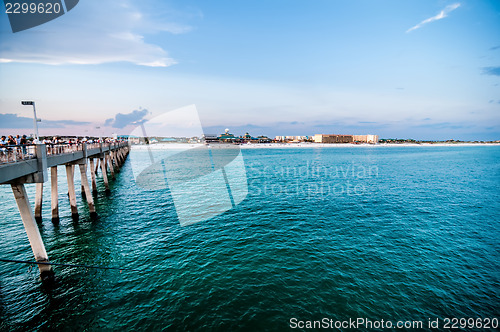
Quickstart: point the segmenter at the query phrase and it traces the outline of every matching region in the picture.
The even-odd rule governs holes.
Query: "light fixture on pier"
[[[35,102],[33,101],[21,101],[21,104],[24,105],[31,105],[33,106],[34,118],[34,123],[35,137],[38,142],[39,140],[38,127],[37,123],[42,121],[38,119],[37,118],[35,104]]]

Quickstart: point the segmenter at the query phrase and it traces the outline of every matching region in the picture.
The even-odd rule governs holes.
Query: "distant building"
[[[161,143],[176,143],[177,141],[177,139],[172,137],[166,137],[161,139]]]
[[[319,143],[364,143],[377,144],[379,140],[379,135],[331,135],[315,134],[314,137],[314,142]]]
[[[314,135],[314,142],[319,143],[352,143],[353,141],[353,135],[329,135],[318,134]]]
[[[136,136],[130,135],[127,137],[129,142],[132,144],[140,144],[140,138]]]
[[[246,135],[240,136],[241,143],[242,142],[255,142],[256,140],[256,138],[253,138],[248,132],[246,133],[244,134]]]
[[[214,134],[204,134],[202,138],[203,138],[206,143],[212,143],[219,142],[219,138]]]
[[[307,141],[309,140],[309,136],[275,136],[275,139],[273,140],[280,142],[300,142]]]
[[[309,139],[309,137],[307,136],[292,136],[294,137],[293,141],[297,142],[301,142],[308,141]]]
[[[266,136],[258,136],[257,139],[258,143],[271,143],[272,141],[271,139]]]
[[[372,135],[368,134],[370,135],[353,135],[353,141],[355,142],[364,143],[377,144],[379,140],[379,136],[377,135]]]
[[[218,140],[219,138],[219,142],[232,143],[238,143],[240,142],[240,138],[239,137],[235,137],[233,134],[229,133],[229,129],[226,129],[224,134],[219,135]]]
[[[377,135],[353,135],[353,140],[354,142],[363,143],[377,144],[379,140],[379,136]]]

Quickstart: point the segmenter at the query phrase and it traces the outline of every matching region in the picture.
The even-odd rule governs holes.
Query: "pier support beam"
[[[58,199],[58,191],[57,166],[53,166],[52,168],[51,166],[51,206],[52,222],[57,224],[59,221]]]
[[[104,156],[100,158],[101,169],[105,186],[106,192],[107,193],[109,193],[110,192],[108,180],[107,173],[107,169],[105,161],[105,157]]]
[[[122,163],[120,157],[120,151],[122,149],[117,150],[119,151],[116,151],[115,155],[117,166],[120,170],[121,172]]]
[[[41,221],[42,219],[42,213],[43,193],[43,183],[36,183],[36,187],[35,206],[35,212],[34,216],[36,221]]]
[[[79,164],[82,185],[85,191],[86,196],[90,214],[91,219],[96,219],[97,215],[94,204],[90,189],[86,172],[87,166],[86,164]]]
[[[98,173],[99,165],[99,160],[100,159],[96,158],[96,162],[95,171],[96,175]]]
[[[111,172],[112,179],[115,179],[115,175],[113,161],[112,163],[111,153],[106,156],[107,160],[107,163],[109,163],[110,172]]]
[[[46,251],[32,211],[29,203],[24,184],[13,184],[11,185],[19,211],[34,255],[37,262],[49,262],[48,256]],[[53,278],[54,274],[51,265],[42,265],[38,265],[41,275],[42,281],[47,281]]]
[[[120,166],[117,155],[118,154],[117,150],[116,150],[112,152],[112,163],[114,164],[115,172],[118,173],[120,172]]]
[[[90,167],[91,175],[92,191],[95,195],[97,192],[96,175],[96,173],[94,163],[94,158],[90,158]],[[98,162],[98,159],[97,160]]]
[[[119,150],[115,151],[115,156],[114,154],[116,164],[118,169],[121,168],[121,164],[120,151],[122,149],[117,149]]]
[[[76,199],[75,189],[74,184],[74,166],[72,165],[66,165],[66,171],[68,186],[68,191],[71,209],[72,217],[74,220],[78,220],[79,217],[78,214]]]

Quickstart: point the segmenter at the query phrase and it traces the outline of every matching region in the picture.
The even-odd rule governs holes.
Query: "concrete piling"
[[[112,152],[114,153],[114,158],[117,170],[117,172],[120,172],[121,168],[121,163],[119,159],[118,159],[119,157],[117,151]]]
[[[34,255],[37,262],[48,262],[49,260],[37,225],[27,196],[24,184],[11,184],[14,195],[24,226],[26,232]],[[38,267],[40,271],[42,280],[44,281],[53,278],[54,274],[51,265],[39,264]]]
[[[99,160],[97,157],[96,159],[95,174],[99,173],[98,172],[99,166]]]
[[[66,165],[66,172],[68,185],[68,189],[69,199],[71,208],[72,218],[77,221],[79,217],[78,212],[76,201],[76,197],[74,185],[74,169],[73,165]]]
[[[82,185],[84,188],[86,195],[91,219],[96,219],[97,215],[94,204],[90,189],[86,172],[87,166],[86,164],[79,164]]]
[[[58,198],[58,191],[57,166],[53,166],[52,168],[51,166],[51,208],[52,222],[56,224],[59,223],[59,219]]]
[[[105,187],[106,193],[109,193],[110,192],[108,180],[107,173],[107,167],[105,162],[105,158],[103,155],[100,160],[102,174]]]
[[[94,166],[94,158],[90,158],[90,166],[91,176],[92,190],[93,194],[97,194],[96,174],[96,172]]]
[[[110,165],[113,169],[115,173],[118,173],[119,171],[118,164],[116,158],[116,154],[114,152],[110,152]]]
[[[115,179],[115,175],[114,168],[111,156],[110,155],[109,153],[106,157],[107,161],[107,162],[109,165],[110,170],[112,178],[113,179]]]
[[[35,215],[35,220],[39,222],[42,220],[42,213],[43,193],[43,183],[36,183],[35,205],[35,212],[34,217]]]

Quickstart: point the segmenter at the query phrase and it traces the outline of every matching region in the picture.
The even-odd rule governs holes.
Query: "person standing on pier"
[[[50,142],[50,144],[48,146],[48,150],[49,152],[49,149],[51,154],[55,154],[58,153],[57,149],[58,149],[57,145],[58,143],[58,139],[55,135]]]
[[[16,142],[13,136],[11,135],[9,135],[7,141],[7,160],[10,161],[10,159],[14,160],[14,153]],[[9,147],[12,146],[14,147]]]
[[[0,157],[2,157],[6,154],[6,150],[5,146],[7,145],[7,141],[5,136],[1,136],[0,143]]]
[[[17,155],[19,156],[21,153],[21,139],[19,133],[17,136],[16,134],[15,140],[16,144],[14,145],[18,145],[16,147]],[[21,158],[22,160],[22,156],[21,154]]]
[[[20,140],[20,145],[22,146],[22,150],[23,156],[26,156],[27,152],[26,146],[27,144],[27,139],[26,134],[25,136],[24,134]]]

